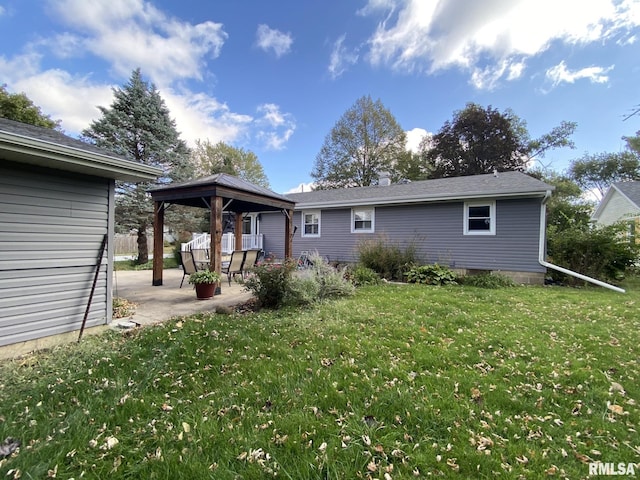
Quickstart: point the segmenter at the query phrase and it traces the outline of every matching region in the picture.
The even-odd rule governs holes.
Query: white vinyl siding
[[[351,233],[373,233],[375,230],[375,208],[355,208],[351,210]]]
[[[495,211],[495,202],[466,202],[464,205],[464,235],[495,235],[496,216]]]

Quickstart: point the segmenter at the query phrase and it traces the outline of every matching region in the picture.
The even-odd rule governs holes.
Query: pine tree
[[[164,173],[155,184],[165,184],[174,181],[186,180],[189,176],[188,150],[186,143],[182,140],[168,109],[155,86],[143,80],[140,69],[135,69],[124,87],[113,89],[114,100],[109,108],[100,106],[101,118],[93,122],[82,133],[85,140],[137,162],[161,168]],[[137,263],[145,263],[149,260],[146,233],[153,221],[153,205],[147,190],[155,185],[151,182],[142,182],[137,184],[118,182],[116,186],[116,223],[120,229],[137,231],[138,254]]]

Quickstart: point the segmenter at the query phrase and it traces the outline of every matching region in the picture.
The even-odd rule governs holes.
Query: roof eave
[[[8,133],[0,131],[0,148],[6,152],[5,158],[11,161],[57,169],[125,181],[133,182],[150,181],[155,179],[162,174],[162,169],[111,156],[45,141]]]
[[[472,193],[464,195],[445,195],[430,197],[409,197],[390,199],[382,197],[358,200],[348,201],[312,202],[296,202],[295,210],[309,209],[350,207],[372,205],[391,205],[440,202],[447,201],[463,201],[475,199],[492,198],[528,198],[543,197],[547,194],[548,190],[542,191],[519,192],[501,193],[486,193],[480,194],[476,193]]]

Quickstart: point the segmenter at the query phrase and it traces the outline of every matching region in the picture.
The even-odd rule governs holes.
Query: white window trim
[[[301,213],[301,237],[308,238],[317,238],[321,236],[321,210],[303,210]],[[310,214],[316,214],[318,218],[318,234],[309,234],[305,233],[305,216]]]
[[[464,202],[464,235],[495,235],[496,227],[496,201],[487,201],[483,202]],[[477,207],[480,206],[490,206],[490,226],[489,230],[469,230],[469,207]]]
[[[360,208],[351,208],[351,233],[375,233],[375,207],[362,207]],[[371,211],[371,229],[355,229],[355,211]]]

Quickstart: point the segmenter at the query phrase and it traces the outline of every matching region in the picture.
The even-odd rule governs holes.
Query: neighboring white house
[[[632,224],[637,224],[640,217],[640,182],[636,181],[627,181],[625,182],[617,182],[611,185],[609,189],[599,204],[592,216],[592,220],[598,224],[603,225],[609,225],[622,220],[633,220]]]
[[[82,324],[98,262],[99,253],[103,240],[107,235],[107,250],[99,263],[99,275],[85,326],[91,327],[108,324],[112,317],[112,291],[115,179],[133,182],[153,180],[162,173],[159,169],[133,162],[55,131],[0,118],[0,346],[13,345],[78,330]]]

